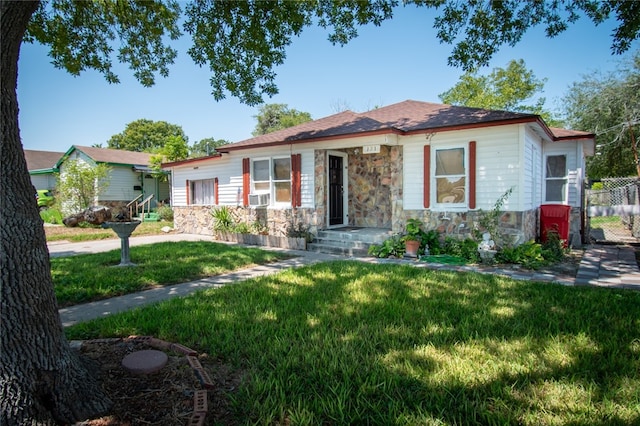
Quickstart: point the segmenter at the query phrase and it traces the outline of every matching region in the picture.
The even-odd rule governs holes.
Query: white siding
[[[528,128],[525,135],[525,147],[523,167],[523,210],[530,210],[540,206],[542,199],[543,172],[542,163],[542,142],[541,137],[537,135]]]
[[[515,189],[503,207],[510,210],[518,210],[521,200],[520,176],[522,169],[520,158],[520,141],[518,125],[512,125],[470,130],[437,133],[427,138],[425,135],[399,138],[399,142],[403,145],[404,173],[404,206],[405,210],[423,209],[423,147],[430,143],[433,157],[435,149],[461,145],[467,148],[470,141],[477,141],[476,158],[476,191],[477,209],[491,209],[499,197],[512,187]],[[431,206],[435,206],[432,197]],[[438,206],[431,209],[437,210]]]
[[[314,175],[315,171],[314,158],[314,150],[310,147],[305,149],[292,151],[289,147],[272,147],[268,148],[251,150],[251,152],[223,154],[222,158],[218,158],[180,166],[172,168],[172,206],[187,206],[186,180],[194,180],[218,178],[218,188],[219,204],[224,205],[242,205],[242,158],[260,158],[289,156],[293,154],[301,154],[301,165],[302,207],[314,207]]]
[[[543,203],[544,201],[544,177],[546,160],[547,156],[554,155],[567,155],[568,188],[568,199],[567,204],[574,207],[580,207],[580,199],[582,179],[584,175],[584,171],[582,167],[582,155],[580,151],[579,144],[575,141],[569,141],[565,142],[549,142],[544,145],[543,150],[542,166],[543,180],[542,184],[543,192]]]

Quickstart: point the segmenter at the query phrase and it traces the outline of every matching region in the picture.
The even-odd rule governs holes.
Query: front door
[[[344,184],[343,157],[339,156],[329,155],[328,182],[329,180],[329,226],[344,224]]]

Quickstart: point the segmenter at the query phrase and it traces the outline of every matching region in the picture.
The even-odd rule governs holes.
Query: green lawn
[[[105,228],[85,224],[84,226],[70,227],[66,227],[62,225],[58,225],[54,226],[48,225],[44,227],[46,238],[48,242],[65,240],[72,242],[77,242],[98,240],[111,239],[117,239],[118,237],[112,229]],[[132,234],[133,237],[140,236],[162,234],[161,228],[168,226],[173,228],[173,222],[159,221],[161,222],[143,222],[136,228]]]
[[[68,257],[51,258],[51,270],[54,287],[59,306],[63,307],[117,296],[155,287],[185,282],[224,273],[258,264],[273,262],[286,257],[282,254],[258,249],[203,241],[197,242],[169,242],[132,247],[130,251],[130,260],[138,266],[132,267],[117,267],[121,258],[121,250],[117,249],[104,253],[79,255]]]
[[[151,335],[200,350],[247,374],[243,383],[230,397],[239,424],[282,424],[301,425],[336,424],[416,425],[469,424],[575,425],[640,424],[640,292],[516,281],[497,276],[425,270],[405,265],[374,265],[357,262],[333,262],[295,269],[117,315],[74,326],[65,331],[70,339],[141,335]]]
[[[590,218],[590,224],[592,228],[596,228],[609,225],[618,225],[622,226],[621,217],[617,216],[597,216]]]

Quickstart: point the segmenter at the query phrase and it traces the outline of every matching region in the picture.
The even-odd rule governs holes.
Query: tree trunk
[[[0,87],[1,91],[0,180],[1,285],[0,290],[0,425],[60,424],[71,423],[105,412],[110,405],[97,381],[69,345],[63,333],[52,283],[49,258],[43,225],[35,199],[35,190],[30,180],[20,139],[18,123],[18,107],[16,90],[19,49],[29,19],[38,6],[38,2],[0,1],[1,49]]]

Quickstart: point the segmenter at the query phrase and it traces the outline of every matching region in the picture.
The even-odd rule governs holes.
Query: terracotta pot
[[[409,240],[405,241],[405,256],[410,257],[417,257],[418,255],[418,251],[420,247],[420,241],[414,240]]]

